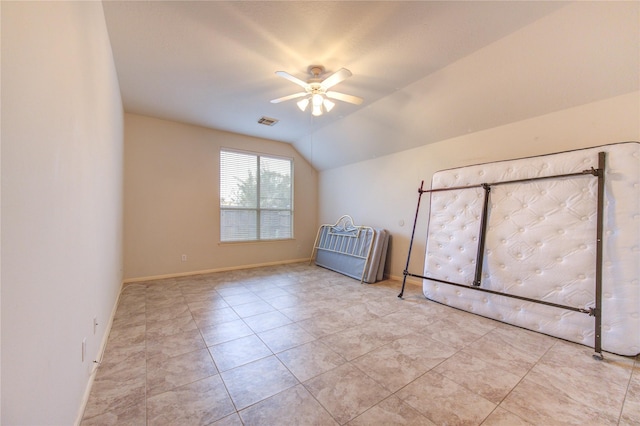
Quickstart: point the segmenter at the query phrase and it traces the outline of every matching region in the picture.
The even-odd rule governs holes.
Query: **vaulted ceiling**
[[[240,1],[104,1],[104,9],[125,111],[290,143],[320,170],[341,166],[624,93],[638,89],[640,7],[637,2],[580,2],[576,3],[529,1],[414,1],[410,2]],[[299,87],[275,74],[280,69],[306,81],[308,67],[320,63],[329,73],[345,67],[354,74],[333,89],[364,98],[362,106],[339,102],[331,112],[316,118],[299,110],[293,100],[273,105],[270,100],[299,91]],[[263,115],[280,121],[270,128],[256,123]]]

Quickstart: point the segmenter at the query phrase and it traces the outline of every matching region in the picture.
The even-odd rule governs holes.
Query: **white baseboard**
[[[414,277],[407,277],[406,282],[407,285],[412,285],[421,286],[423,281],[419,279]],[[403,282],[404,276],[402,276],[390,275],[389,278],[395,281]]]
[[[223,272],[246,269],[250,269],[262,267],[282,265],[296,263],[309,262],[310,258],[300,258],[298,259],[288,260],[245,265],[234,266],[202,270],[168,274],[140,277],[124,279],[123,284],[127,284],[132,283],[172,278],[206,274],[211,273]]]
[[[91,362],[93,362],[94,366],[90,375],[83,397],[76,420],[74,424],[75,426],[79,426],[82,421],[89,398],[92,387],[95,380],[96,374],[103,357],[111,330],[119,302],[120,296],[124,287],[124,283],[121,283],[119,291],[117,296],[108,322],[105,328],[105,332],[103,336],[97,353],[95,357]]]

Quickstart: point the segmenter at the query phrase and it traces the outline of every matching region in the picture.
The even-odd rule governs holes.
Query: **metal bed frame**
[[[602,313],[602,294],[603,224],[604,198],[605,152],[598,152],[598,169],[593,168],[574,173],[487,183],[465,186],[441,188],[427,190],[423,189],[424,180],[418,190],[419,195],[407,259],[406,266],[403,272],[403,278],[402,287],[398,299],[403,297],[407,277],[409,276],[498,295],[522,300],[586,314],[595,318],[594,359],[603,360],[601,335]],[[581,177],[582,176],[593,176],[597,178],[597,213],[596,236],[595,295],[595,307],[581,308],[553,303],[545,301],[492,290],[481,287],[481,280],[483,263],[488,211],[488,203],[492,186],[552,179]],[[480,225],[480,234],[478,240],[478,247],[474,280],[471,286],[464,284],[447,281],[412,273],[408,271],[422,194],[480,187],[484,189],[484,201]]]

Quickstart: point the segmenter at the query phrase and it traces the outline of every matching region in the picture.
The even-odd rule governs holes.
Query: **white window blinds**
[[[293,237],[292,160],[263,155],[226,150],[220,152],[220,192],[221,242],[288,239]]]

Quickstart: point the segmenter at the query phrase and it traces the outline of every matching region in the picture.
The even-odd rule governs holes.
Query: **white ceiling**
[[[529,1],[498,2],[444,1],[383,2],[267,1],[162,1],[136,2],[128,1],[103,1],[107,25],[126,111],[169,119],[237,133],[292,143],[317,169],[324,170],[612,96],[638,90],[638,33],[639,3],[576,3]],[[296,109],[295,100],[273,105],[268,100],[300,91],[298,86],[274,74],[282,69],[306,81],[308,65],[323,64],[328,73],[347,67],[354,75],[332,89],[366,99],[360,107],[339,101],[333,111],[317,118]],[[280,120],[274,127],[267,127],[256,123],[262,115]]]

